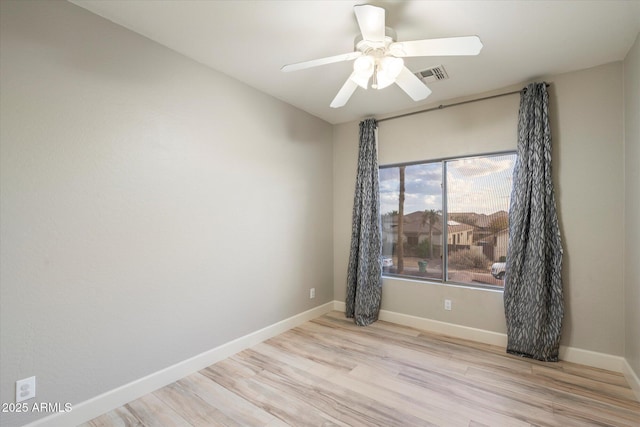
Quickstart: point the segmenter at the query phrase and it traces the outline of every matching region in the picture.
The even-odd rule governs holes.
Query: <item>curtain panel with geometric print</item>
[[[381,301],[382,272],[381,259],[382,237],[379,195],[379,178],[376,137],[377,123],[375,119],[368,119],[360,122],[359,151],[356,182],[352,218],[352,228],[351,243],[347,277],[346,317],[353,318],[356,324],[360,326],[365,326],[375,322],[378,318]]]
[[[504,290],[504,303],[508,338],[507,353],[544,361],[558,361],[558,356],[564,308],[561,274],[563,254],[551,172],[551,136],[548,110],[549,98],[546,83],[534,83],[527,86],[521,94],[518,127],[517,159],[513,175],[513,183],[509,216],[509,239]]]

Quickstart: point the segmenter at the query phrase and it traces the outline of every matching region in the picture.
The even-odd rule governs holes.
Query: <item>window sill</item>
[[[412,276],[403,276],[384,273],[382,274],[383,281],[383,286],[385,280],[390,280],[420,284],[447,286],[475,290],[479,290],[503,293],[504,289],[503,287],[478,283],[479,284],[473,284],[453,282],[446,282],[434,280],[430,280],[429,278],[423,278]]]

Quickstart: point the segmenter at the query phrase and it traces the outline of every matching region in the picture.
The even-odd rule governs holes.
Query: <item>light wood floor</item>
[[[341,313],[333,312],[302,325],[88,422],[82,427],[115,426],[330,426],[564,426],[640,426],[640,405],[621,374],[565,362],[543,363],[506,355],[502,348],[456,339],[380,321],[366,328],[357,327]]]

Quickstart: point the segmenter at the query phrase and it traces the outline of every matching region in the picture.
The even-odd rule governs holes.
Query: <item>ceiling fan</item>
[[[432,56],[451,56],[478,55],[483,46],[478,36],[470,36],[397,42],[394,30],[385,26],[385,9],[371,5],[355,5],[354,11],[361,33],[355,40],[354,52],[318,59],[286,65],[280,70],[288,72],[344,61],[354,60],[353,71],[331,103],[331,108],[337,108],[345,105],[358,86],[367,89],[370,79],[372,89],[382,89],[395,83],[415,101],[425,99],[432,91],[404,65],[403,57]]]

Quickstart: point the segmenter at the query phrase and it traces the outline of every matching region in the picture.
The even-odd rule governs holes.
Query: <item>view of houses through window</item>
[[[387,275],[480,286],[503,286],[508,238],[508,216],[513,170],[516,158],[516,153],[509,153],[385,167],[380,167],[380,197],[382,217],[383,249],[383,272]]]

